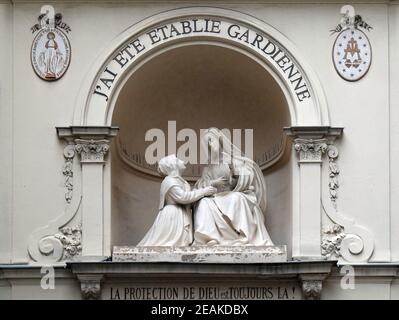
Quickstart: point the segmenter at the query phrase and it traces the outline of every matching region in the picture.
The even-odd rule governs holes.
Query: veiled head
[[[241,150],[233,144],[230,138],[222,130],[213,127],[206,130],[203,136],[202,145],[208,153],[207,154],[209,159],[211,159],[211,163],[220,163],[231,164],[232,157],[236,155],[241,155]]]
[[[220,148],[221,141],[219,140],[221,139],[220,130],[216,128],[210,128],[208,129],[207,129],[203,137],[203,142],[207,149],[211,152],[219,152]]]
[[[166,176],[171,174],[174,172],[182,173],[186,167],[183,161],[177,158],[175,154],[172,154],[161,159],[158,163],[158,171],[161,175]]]

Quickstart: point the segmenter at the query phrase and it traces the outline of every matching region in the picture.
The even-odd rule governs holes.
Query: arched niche
[[[127,29],[110,42],[93,63],[82,84],[77,99],[72,124],[60,137],[96,138],[98,144],[109,143],[100,139],[115,137],[117,129],[109,127],[118,119],[119,105],[125,98],[121,94],[127,82],[134,81],[135,74],[157,57],[190,45],[205,45],[222,47],[246,57],[263,69],[263,76],[268,78],[271,87],[278,87],[285,99],[285,108],[279,109],[288,125],[294,128],[304,128],[306,137],[315,128],[320,128],[322,137],[330,124],[327,104],[322,87],[315,73],[292,42],[277,30],[263,21],[237,11],[208,7],[190,7],[170,10],[148,17]],[[111,255],[112,244],[134,242],[144,234],[145,230],[141,230],[142,234],[128,228],[130,222],[116,212],[123,212],[128,219],[133,215],[133,208],[125,211],[124,204],[130,197],[132,183],[127,180],[134,175],[141,194],[135,194],[136,200],[149,195],[153,198],[158,192],[160,181],[154,176],[133,168],[129,164],[117,157],[117,145],[115,142],[106,162],[97,159],[95,179],[92,178],[94,165],[82,160],[82,177],[83,255],[88,256]],[[318,207],[319,202],[320,182],[318,176],[319,167],[314,166],[315,173],[312,179],[300,180],[298,167],[289,156],[292,152],[281,154],[263,168],[269,185],[268,198],[281,200],[270,202],[267,215],[267,224],[276,243],[289,243],[292,236],[293,252],[297,256],[320,256],[320,211]],[[202,21],[202,29],[207,21],[215,21],[221,32],[209,32],[209,28],[202,32],[189,32],[151,44],[149,33],[166,25],[182,25],[183,21]],[[146,47],[122,66],[116,61],[127,46],[138,41]],[[137,224],[149,224],[152,217],[145,221],[140,219],[150,214],[155,216],[157,201],[152,201],[149,207],[144,200],[142,207],[136,207]],[[228,29],[233,26],[242,33],[236,37]],[[111,189],[119,188],[118,200],[114,197]],[[315,226],[309,236],[309,226],[312,220]],[[269,51],[268,42],[276,50],[272,55]],[[248,81],[242,87],[251,90],[255,89],[247,85]],[[246,42],[246,30],[252,37]],[[308,90],[306,96],[299,94],[304,90]],[[316,191],[311,193],[303,192],[311,189]],[[111,180],[111,165],[114,172]],[[118,166],[124,170],[115,170]],[[153,116],[149,109],[148,116]],[[292,197],[288,196],[292,189]],[[267,119],[260,117],[267,123]],[[84,142],[90,144],[91,140]]]
[[[157,214],[159,190],[161,179],[151,167],[147,166],[144,157],[145,149],[152,143],[144,141],[147,130],[159,128],[168,135],[168,120],[176,121],[177,131],[186,128],[194,129],[199,140],[199,130],[214,126],[219,128],[236,129],[253,129],[253,139],[254,158],[262,168],[267,182],[268,196],[268,207],[265,217],[267,227],[274,241],[278,244],[291,244],[291,170],[287,144],[282,128],[290,125],[290,116],[287,99],[279,84],[260,62],[239,51],[227,46],[221,46],[211,42],[191,43],[165,51],[150,60],[135,71],[125,83],[118,96],[113,113],[112,125],[120,128],[118,136],[111,150],[112,211],[111,233],[112,245],[136,244],[142,238],[153,222]],[[187,178],[193,181],[201,170],[201,166],[188,166]]]
[[[77,97],[73,120],[73,126],[107,126],[111,124],[115,105],[120,91],[135,70],[155,56],[174,46],[194,41],[211,41],[216,42],[220,45],[229,45],[246,53],[261,61],[270,68],[272,74],[279,83],[287,98],[292,126],[329,126],[329,118],[327,102],[320,82],[313,70],[293,43],[277,30],[265,22],[246,14],[232,10],[205,6],[203,7],[191,7],[169,10],[149,17],[133,25],[115,38],[98,56],[92,65],[83,82]],[[153,43],[149,35],[155,30],[173,25],[179,28],[180,35],[166,38]],[[192,25],[191,32],[183,33],[181,24],[185,21],[193,23],[197,20],[198,28],[207,32],[195,32]],[[215,21],[218,26],[215,32],[208,32],[211,28],[204,28],[205,21]],[[128,59],[127,63],[118,63],[120,53]],[[308,88],[308,95],[304,96],[297,94]],[[124,50],[128,47],[133,50],[128,53]],[[247,30],[249,35],[247,39],[244,35]],[[301,82],[294,81],[301,76]],[[293,69],[289,68],[291,64],[295,65]],[[107,80],[106,84],[101,80]],[[280,60],[284,54],[285,58]]]

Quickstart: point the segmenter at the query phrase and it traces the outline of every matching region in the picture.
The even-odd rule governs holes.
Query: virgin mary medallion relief
[[[36,74],[42,79],[46,81],[52,81],[60,79],[66,72],[69,66],[71,58],[71,47],[67,35],[60,29],[62,29],[69,33],[70,29],[69,26],[62,22],[62,14],[54,14],[54,8],[50,6],[43,6],[39,18],[39,23],[35,25],[32,29],[33,32],[38,31],[33,41],[31,52],[31,60],[32,66]]]

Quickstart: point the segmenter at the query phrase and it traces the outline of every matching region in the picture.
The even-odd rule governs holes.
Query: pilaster
[[[66,140],[70,145],[73,144],[75,152],[80,155],[80,160],[82,172],[81,190],[82,194],[82,260],[100,260],[110,252],[110,244],[104,240],[110,238],[106,236],[110,231],[110,226],[103,221],[109,221],[110,212],[110,208],[104,206],[104,166],[107,160],[107,154],[110,148],[111,139],[117,134],[118,128],[114,127],[62,127],[57,129],[58,136]]]
[[[298,171],[296,185],[294,188],[298,192],[292,196],[296,198],[292,202],[298,206],[293,208],[293,258],[301,260],[304,259],[322,259],[321,250],[321,191],[321,169],[323,161],[323,156],[326,152],[329,144],[342,134],[343,128],[321,127],[296,127],[284,128],[285,133],[292,138],[294,150],[297,154],[297,165]]]

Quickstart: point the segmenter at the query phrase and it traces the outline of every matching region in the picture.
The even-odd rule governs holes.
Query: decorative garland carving
[[[62,242],[63,248],[63,255],[62,260],[73,260],[76,256],[80,256],[82,251],[82,246],[81,241],[82,231],[81,224],[73,227],[65,227],[61,228],[59,233],[57,233],[54,237]]]
[[[69,258],[73,252],[77,251],[74,256],[78,255],[80,250],[78,245],[73,249],[71,245],[72,241],[77,241],[78,236],[77,231],[73,232],[73,239],[63,233],[69,230],[64,228],[67,224],[71,222],[79,210],[81,202],[81,184],[73,185],[73,172],[72,167],[75,154],[75,144],[68,144],[64,150],[64,155],[66,162],[63,171],[65,177],[65,185],[66,189],[65,198],[67,202],[65,209],[58,217],[50,221],[47,225],[34,230],[29,237],[28,252],[32,260],[43,263],[55,263]],[[72,190],[75,195],[72,197]]]
[[[109,140],[103,139],[75,139],[74,144],[72,140],[75,135],[65,132],[65,128],[57,128],[59,137],[64,138],[68,141],[68,145],[64,149],[65,164],[63,169],[63,173],[65,177],[65,186],[66,190],[65,197],[67,204],[63,212],[56,218],[50,221],[47,225],[34,230],[29,237],[28,252],[33,261],[44,263],[56,263],[65,260],[70,260],[81,254],[81,246],[82,230],[80,225],[73,227],[67,226],[75,217],[80,207],[82,199],[81,186],[79,182],[75,187],[73,181],[74,176],[73,167],[73,161],[76,152],[81,155],[81,162],[103,162],[105,154],[109,151]],[[77,175],[81,175],[80,169]]]
[[[341,256],[340,249],[341,251],[341,244],[342,240],[347,236],[343,231],[343,229],[339,224],[334,224],[325,230],[321,245],[322,255],[329,259],[335,259]]]
[[[64,153],[65,163],[62,171],[65,178],[65,182],[64,185],[66,190],[65,193],[65,199],[69,205],[70,201],[71,202],[73,194],[73,160],[75,156],[75,145],[73,144],[68,144],[64,149]]]
[[[76,243],[78,235],[74,231],[74,236],[70,238],[63,234],[63,227],[67,225],[75,216],[81,204],[81,194],[79,197],[75,197],[60,216],[55,219],[50,221],[48,225],[37,229],[33,231],[29,238],[28,252],[31,258],[35,261],[46,263],[56,263],[68,258],[73,252],[77,252],[74,256],[80,254],[80,249],[78,244]],[[76,248],[71,248],[73,243]]]
[[[334,208],[335,208],[336,210],[337,206],[336,200],[337,201],[339,185],[338,180],[339,172],[340,174],[339,168],[336,162],[336,160],[338,156],[338,149],[333,145],[329,145],[328,148],[327,152],[329,163],[329,185],[330,199]]]

